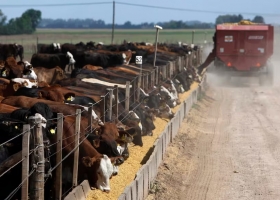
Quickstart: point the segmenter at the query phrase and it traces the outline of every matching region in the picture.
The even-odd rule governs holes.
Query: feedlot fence
[[[173,119],[169,121],[164,130],[160,135],[151,148],[153,151],[150,156],[148,160],[138,171],[134,180],[127,186],[117,200],[144,200],[148,195],[152,185],[153,181],[157,175],[158,169],[164,157],[167,148],[170,142],[172,142],[174,138],[177,134],[179,130],[180,126],[182,122],[187,116],[193,105],[197,102],[199,98],[206,89],[207,85],[206,80],[206,76],[204,76],[201,82],[198,87],[194,90],[192,92],[187,99],[183,101],[175,115]],[[90,190],[89,182],[85,180],[78,186],[71,191],[64,200],[78,200],[85,199]],[[190,61],[191,59],[184,59],[180,58],[175,62],[182,64],[179,68],[183,66],[187,66],[191,65]],[[168,68],[165,66],[166,69],[162,68],[164,72]]]
[[[77,181],[78,173],[79,146],[90,134],[95,131],[90,125],[92,122],[92,115],[94,105],[100,107],[101,115],[100,119],[105,123],[105,114],[112,122],[122,113],[118,113],[118,95],[114,95],[115,97],[113,101],[113,94],[118,94],[119,89],[125,89],[125,115],[129,110],[129,99],[134,99],[137,104],[134,108],[138,107],[143,102],[139,102],[139,85],[143,89],[148,91],[160,82],[163,82],[174,78],[176,74],[182,72],[183,67],[196,66],[201,62],[201,49],[188,55],[182,56],[164,66],[157,66],[151,71],[143,69],[140,74],[131,82],[127,81],[126,88],[120,88],[116,85],[108,89],[107,94],[101,96],[101,100],[95,104],[89,104],[86,110],[77,109],[75,114],[65,116],[60,112],[57,118],[48,120],[56,120],[57,126],[53,133],[56,138],[56,142],[52,144],[47,143],[43,140],[42,127],[43,122],[38,118],[31,118],[28,124],[23,125],[23,132],[19,134],[15,137],[1,144],[0,147],[7,145],[12,140],[22,135],[22,150],[8,158],[0,164],[0,178],[15,167],[21,167],[22,172],[21,182],[5,199],[12,199],[17,192],[21,190],[20,199],[26,200],[29,199],[44,199],[44,188],[48,178],[52,172],[55,172],[55,199],[61,199],[65,196],[62,193],[62,164],[64,160],[72,154],[74,155],[73,169],[73,179],[72,186],[68,191],[72,191],[67,195],[65,199],[71,199],[71,195],[78,199],[84,198],[90,189],[87,181],[82,182],[80,186]],[[203,89],[205,82],[202,82],[196,90],[192,92],[191,96],[181,104],[180,108],[173,119],[169,123],[161,135],[154,144],[154,151],[145,165],[138,171],[136,179],[127,187],[119,198],[120,200],[143,199],[148,195],[149,186],[157,174],[157,169],[162,159],[167,146],[176,135],[182,121],[187,114],[193,104],[197,101],[197,97]],[[63,139],[63,125],[65,118],[70,116],[74,117],[75,121],[72,126],[75,126],[74,134]],[[68,154],[63,157],[62,152],[66,147],[62,147],[62,142],[72,136],[75,146]],[[85,135],[81,134],[80,126],[81,114],[88,111],[88,126],[84,131]],[[46,160],[50,161],[51,157],[56,159],[55,165],[50,167],[49,171],[45,171]],[[56,152],[48,155],[44,152],[53,146],[56,146]],[[17,129],[17,126],[11,125]]]

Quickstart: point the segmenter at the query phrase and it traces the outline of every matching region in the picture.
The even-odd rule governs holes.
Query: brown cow
[[[0,84],[0,96],[7,97],[7,96],[11,96],[21,87],[26,87],[23,84],[17,83],[10,81],[9,82],[7,81],[8,84],[4,83],[5,84]],[[4,81],[3,78],[2,80]]]
[[[91,187],[97,188],[105,192],[110,192],[110,185],[109,181],[113,174],[113,163],[115,163],[115,158],[110,159],[107,155],[103,155],[98,152],[90,143],[85,137],[86,130],[87,124],[87,120],[81,119],[81,136],[80,141],[81,143],[79,147],[79,172],[78,174],[80,179],[86,177],[88,180]],[[63,125],[63,150],[65,154],[70,153],[75,147],[74,139],[75,131],[75,117],[65,117]],[[68,162],[65,162],[64,168],[68,163],[71,170],[73,167],[73,156],[70,156]],[[54,143],[55,141],[51,141]]]
[[[10,113],[14,111],[15,110],[19,109],[19,108],[12,106],[6,104],[0,103],[0,113]]]
[[[1,76],[7,78],[21,78],[23,74],[24,67],[22,65],[18,65],[14,57],[8,57],[5,61],[5,63],[4,67],[1,71]]]
[[[93,70],[94,71],[99,70],[104,68],[100,66],[86,65],[81,69]]]
[[[42,81],[47,83],[51,85],[56,83],[58,81],[67,78],[67,77],[64,72],[60,67],[56,66],[56,67],[51,69],[43,67],[37,67],[33,69],[37,76],[38,82]]]

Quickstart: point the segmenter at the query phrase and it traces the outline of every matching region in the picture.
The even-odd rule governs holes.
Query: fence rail
[[[153,89],[158,83],[163,82],[169,79],[173,79],[178,72],[182,72],[183,68],[192,66],[200,63],[201,51],[193,51],[193,53],[185,56],[182,56],[164,66],[157,66],[151,70],[143,70],[138,77],[131,81],[126,82],[125,88],[121,88],[117,85],[108,88],[107,93],[102,96],[100,101],[95,104],[89,104],[86,110],[82,111],[79,109],[71,115],[66,116],[59,112],[56,119],[49,120],[57,120],[56,137],[56,143],[45,146],[42,136],[42,123],[40,118],[31,118],[28,124],[24,125],[23,132],[18,137],[22,135],[22,151],[10,157],[0,165],[0,177],[5,173],[5,169],[10,170],[15,165],[22,163],[22,183],[5,199],[11,199],[16,192],[21,188],[21,199],[44,199],[44,183],[45,177],[55,170],[55,189],[56,199],[63,199],[62,188],[62,164],[65,159],[72,154],[74,154],[72,186],[79,188],[77,180],[79,155],[79,145],[87,138],[88,134],[94,131],[91,126],[92,122],[93,106],[99,106],[101,111],[100,118],[104,123],[106,115],[110,121],[114,121],[119,116],[125,114],[124,119],[128,116],[128,112],[130,107],[129,102],[130,99],[137,103],[135,107],[140,105],[139,85],[145,92]],[[138,172],[135,182],[125,190],[119,199],[135,199],[136,194],[138,199],[142,199],[147,195],[148,191],[147,187],[156,175],[156,170],[162,158],[164,152],[160,151],[166,149],[166,146],[176,134],[182,120],[186,112],[197,98],[199,91],[192,92],[192,97],[185,101],[181,106],[180,110],[170,122],[164,132],[157,141],[155,145],[155,150],[150,159]],[[68,137],[75,137],[74,143],[75,148],[70,153],[63,157],[62,154],[64,148],[61,143],[68,138],[63,138],[63,128],[64,118],[68,116],[75,116],[75,134]],[[55,155],[56,165],[47,172],[44,171],[45,165],[44,148],[48,148],[54,145],[56,148],[56,152],[46,158],[49,159]],[[82,112],[88,112],[88,125],[85,137],[80,135],[80,121]],[[125,108],[124,113],[119,113],[118,90],[125,90]],[[84,187],[87,187],[85,182]],[[138,193],[131,192],[132,190]]]

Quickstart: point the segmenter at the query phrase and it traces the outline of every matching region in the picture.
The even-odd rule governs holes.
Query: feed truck
[[[274,27],[272,25],[255,23],[245,20],[243,20],[238,23],[225,23],[216,25],[216,31],[213,38],[214,47],[211,53],[209,54],[204,63],[198,67],[198,73],[201,74],[204,69],[214,60],[214,66],[209,71],[221,77],[226,81],[229,81],[232,76],[239,76],[258,77],[260,85],[273,85],[273,67],[269,60],[273,54]]]

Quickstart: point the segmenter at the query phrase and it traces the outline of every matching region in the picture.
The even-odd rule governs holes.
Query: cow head
[[[176,99],[172,93],[166,88],[164,86],[160,86],[160,94],[162,98],[163,99],[168,102],[166,103],[171,107],[173,108],[174,107],[177,105],[176,100]]]
[[[169,104],[168,106],[165,100],[161,100],[160,102],[159,111],[159,117],[163,118],[172,119],[174,116],[174,114],[169,106]]]
[[[95,187],[105,192],[110,192],[110,178],[112,177],[113,173],[113,167],[112,163],[110,159],[107,155],[103,155],[100,157],[101,156],[92,157],[92,158],[87,156],[82,158],[82,164],[86,167],[88,178],[89,183],[91,187],[91,188]]]
[[[136,110],[137,115],[140,117],[142,125],[142,135],[150,135],[154,134],[152,132],[155,128],[155,127],[152,116],[150,115],[149,114],[146,110],[147,109],[144,109],[140,107],[139,106]]]
[[[66,56],[69,60],[68,66],[69,65],[74,65],[76,61],[74,59],[73,55],[68,51],[67,50]]]
[[[174,80],[174,84],[176,88],[176,89],[178,92],[179,93],[184,93],[185,91],[183,86],[179,80],[177,79]]]
[[[55,81],[59,81],[63,79],[67,78],[67,77],[64,72],[63,69],[59,68],[61,67],[56,67],[55,70],[54,79]]]
[[[58,48],[56,43],[51,44],[53,45],[53,49],[55,52]]]

